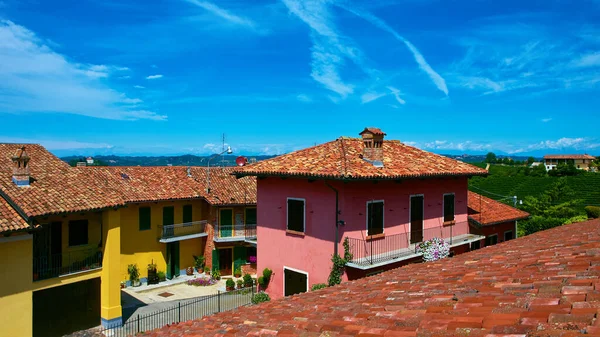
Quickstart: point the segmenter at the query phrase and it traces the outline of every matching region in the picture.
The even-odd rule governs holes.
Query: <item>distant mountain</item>
[[[207,166],[208,159],[213,158],[210,162],[210,166],[236,166],[235,161],[238,156],[225,155],[220,157],[210,156],[180,155],[182,156],[127,156],[105,155],[100,155],[93,157],[95,165],[110,166],[195,166]],[[80,156],[68,156],[60,158],[74,167],[78,161],[85,161],[85,158]],[[266,160],[275,156],[267,156],[261,155],[259,156],[248,156],[248,162]]]
[[[442,155],[447,157],[465,162],[472,163],[484,162],[487,159],[485,154],[481,155],[477,155],[465,154],[460,155],[442,154]],[[497,158],[503,159],[504,158],[510,158],[516,161],[526,161],[530,156],[519,156],[501,155],[497,155]],[[535,157],[535,161],[542,161],[542,157]]]

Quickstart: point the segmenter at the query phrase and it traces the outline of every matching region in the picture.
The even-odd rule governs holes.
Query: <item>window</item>
[[[255,263],[257,262],[256,257],[257,259],[257,248],[255,247],[246,247],[246,255],[247,263]]]
[[[382,234],[384,231],[384,201],[368,201],[367,204],[367,236]]]
[[[193,220],[193,216],[192,205],[184,205],[182,210],[183,214],[183,215],[182,219],[183,223],[191,223]]]
[[[151,208],[149,207],[140,207],[139,210],[139,230],[142,231],[151,229]]]
[[[305,232],[305,200],[301,199],[287,198],[287,229],[298,232]]]
[[[455,219],[455,195],[453,194],[445,194],[443,200],[444,222],[454,221]]]
[[[88,220],[76,220],[74,221],[69,221],[69,246],[75,246],[84,245],[88,244]]]
[[[245,222],[246,224],[255,225],[257,224],[257,213],[256,208],[246,208],[245,211]]]
[[[514,238],[513,235],[513,231],[506,231],[504,234],[504,241],[508,241],[513,239]]]
[[[475,250],[480,249],[480,241],[476,241],[471,243],[471,250]]]
[[[498,240],[498,235],[496,234],[488,236],[487,236],[485,240],[485,245],[488,246],[489,246],[497,244]]]

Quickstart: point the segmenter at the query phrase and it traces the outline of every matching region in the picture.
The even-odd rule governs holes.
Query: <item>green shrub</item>
[[[271,278],[272,272],[273,271],[268,268],[265,268],[263,271],[263,275],[258,278],[258,283],[260,284],[261,288],[266,289],[268,286]]]
[[[216,280],[220,280],[221,278],[220,271],[215,269],[212,273],[212,278]]]
[[[253,285],[253,280],[250,274],[245,274],[243,277],[244,286],[247,287],[252,287]]]
[[[262,287],[264,287],[265,283],[264,282],[264,278],[265,277],[261,276],[259,278],[258,276],[257,283]]]
[[[139,269],[137,265],[138,264],[130,264],[129,266],[128,264],[128,269],[129,279],[132,283],[139,280],[140,272],[139,274]]]
[[[226,282],[226,288],[229,289],[235,288],[235,281],[234,283],[233,279],[227,279]]]
[[[569,224],[586,221],[588,220],[588,216],[584,215],[579,215],[571,218],[566,221],[565,224]]]
[[[166,275],[164,271],[159,271],[158,270],[157,275],[159,279],[159,281],[165,281],[166,279]]]
[[[259,292],[252,297],[251,301],[253,304],[257,304],[270,301],[270,298],[268,294],[264,292]]]
[[[313,284],[311,288],[311,291],[313,291],[321,289],[328,287],[328,285],[324,283],[316,283],[318,284]]]
[[[600,207],[596,206],[587,206],[583,209],[586,211],[588,217],[591,218],[599,218],[600,216]]]
[[[238,290],[239,288],[240,290],[243,286],[243,281],[240,279],[239,278],[236,282]]]
[[[195,268],[199,271],[203,269],[203,267],[205,264],[205,257],[203,256],[195,256],[195,255],[193,256],[194,260],[194,264]]]
[[[239,267],[235,269],[234,274],[235,277],[240,277],[242,274],[241,268]]]
[[[210,272],[210,268],[207,266],[205,266],[204,269],[204,273],[208,275]]]

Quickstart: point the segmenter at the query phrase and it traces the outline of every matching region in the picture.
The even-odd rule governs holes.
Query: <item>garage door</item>
[[[94,327],[100,325],[100,278],[97,278],[89,280],[33,292],[33,337],[49,337],[62,336],[77,331]]]
[[[292,270],[285,268],[284,269],[285,296],[289,296],[295,294],[306,292],[308,291],[308,277],[306,273]]]

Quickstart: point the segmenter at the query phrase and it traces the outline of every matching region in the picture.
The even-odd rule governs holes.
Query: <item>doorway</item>
[[[219,258],[219,262],[220,272],[221,276],[225,276],[232,275],[233,255],[233,249],[231,248],[225,248],[223,249],[218,249]]]
[[[166,278],[171,279],[174,277],[178,277],[180,274],[180,265],[179,267],[180,256],[179,241],[167,243],[167,250],[166,255],[167,265]]]
[[[422,195],[410,196],[410,220],[411,236],[410,240],[411,244],[419,243],[423,241],[423,231],[424,209],[424,196]]]
[[[284,296],[288,296],[296,294],[303,293],[308,291],[308,274],[304,272],[298,270],[294,270],[284,267]]]
[[[233,224],[233,209],[221,209],[219,215],[219,225],[220,237],[230,237],[232,236]]]

